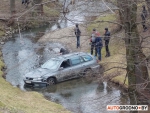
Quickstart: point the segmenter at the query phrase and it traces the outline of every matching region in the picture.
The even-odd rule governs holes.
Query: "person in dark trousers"
[[[98,54],[98,60],[101,61],[101,50],[103,46],[102,38],[100,37],[100,33],[97,32],[96,35],[95,45],[96,49],[96,54]]]
[[[70,53],[69,52],[69,51],[63,48],[62,49],[61,47],[60,52],[62,55]]]
[[[105,28],[104,38],[105,42],[106,55],[105,57],[109,57],[110,56],[109,47],[108,48],[110,37],[110,31],[109,33],[108,28]]]
[[[95,54],[96,56],[96,51],[95,44],[96,36],[95,38],[96,29],[93,29],[93,31],[90,39],[91,49],[91,55],[93,55],[93,51],[95,48]]]
[[[78,26],[78,25],[77,23],[75,28],[76,29],[74,29],[77,40],[77,48],[80,47],[80,38],[81,32]]]
[[[147,11],[144,4],[143,7],[142,5],[143,9],[141,15],[142,21],[142,25],[144,30],[143,31],[144,33],[147,29],[147,28],[145,24],[146,24]]]

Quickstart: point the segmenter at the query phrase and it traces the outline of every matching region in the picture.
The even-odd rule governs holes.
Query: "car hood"
[[[37,78],[45,75],[46,74],[55,72],[55,70],[44,69],[42,68],[37,68],[39,69],[34,69],[34,70],[26,74],[25,77],[33,78]]]

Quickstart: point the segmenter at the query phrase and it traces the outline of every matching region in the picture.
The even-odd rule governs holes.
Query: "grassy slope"
[[[103,65],[105,70],[104,75],[104,77],[111,79],[111,81],[113,81],[122,84],[124,83],[126,72],[126,70],[120,68],[125,68],[126,66],[126,59],[124,53],[125,55],[125,48],[124,41],[120,38],[124,37],[124,33],[122,32],[121,32],[117,34],[113,34],[111,38],[109,48],[111,53],[111,57],[105,58],[105,47],[102,48],[102,61],[99,63]],[[92,31],[93,28],[96,28],[100,33],[102,37],[104,33],[104,28],[107,27],[108,27],[110,31],[112,31],[117,28],[117,25],[111,23],[105,22],[101,23],[97,23],[89,25],[87,31]],[[103,21],[101,20],[107,21],[111,21],[115,22],[117,19],[117,15],[115,14],[110,14],[105,16],[97,18],[95,21]],[[126,80],[124,85],[126,88],[128,84],[128,80]],[[121,67],[119,68],[112,68],[114,67]]]
[[[30,113],[56,113],[58,112],[65,113],[67,112],[61,105],[51,102],[47,100],[40,94],[36,92],[26,92],[22,91],[19,89],[15,87],[13,87],[7,82],[2,78],[0,78],[0,109],[5,108],[12,112],[18,112],[20,111]]]
[[[126,67],[126,58],[125,54],[126,54],[124,41],[120,38],[123,38],[124,36],[124,31],[122,31],[116,34],[113,34],[111,38],[109,48],[111,53],[111,57],[105,58],[105,47],[102,48],[102,61],[100,62],[104,67],[106,72],[104,72],[104,76],[107,78],[110,78],[112,82],[118,83],[125,86],[122,86],[126,88],[128,87],[128,81],[127,77],[124,85],[124,82],[126,74],[126,70],[122,69],[121,68],[127,68]],[[118,18],[116,14],[110,14],[112,15],[108,15],[101,17],[100,17],[95,20],[95,24],[93,24],[89,25],[87,29],[89,33],[90,32],[91,32],[93,28],[96,28],[101,34],[102,37],[103,35],[105,26],[106,27],[108,27],[110,31],[114,31],[112,30],[116,29],[116,26],[117,25],[106,22],[100,23],[96,23],[96,21],[103,21],[101,20],[110,21],[115,21],[119,20],[116,18]],[[150,49],[148,47],[150,47],[149,42],[150,39],[148,37],[147,40],[146,38],[142,44],[142,45],[147,47],[147,48],[143,48],[143,51],[147,57],[149,55]],[[149,29],[147,32],[143,32],[142,33],[143,29],[140,23],[138,26],[138,29],[141,37],[149,36],[150,32]],[[138,12],[137,21],[141,21],[140,15]],[[141,11],[141,4],[139,4],[138,11],[139,12]],[[147,21],[148,26],[149,25],[148,23],[150,20],[150,16]],[[113,68],[114,67],[122,67],[120,68]],[[150,68],[149,71],[150,73]],[[112,70],[109,70],[110,69]]]

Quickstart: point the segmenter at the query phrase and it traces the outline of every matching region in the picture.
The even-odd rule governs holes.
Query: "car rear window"
[[[85,62],[93,60],[93,58],[91,56],[87,55],[83,55],[82,58],[83,58]]]
[[[79,57],[74,57],[70,59],[73,66],[74,65],[80,64],[82,59]]]

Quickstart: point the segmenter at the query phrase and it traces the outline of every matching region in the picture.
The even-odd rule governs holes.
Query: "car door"
[[[77,56],[70,58],[70,60],[72,67],[72,71],[74,78],[79,76],[81,71],[83,70],[83,66],[82,63],[84,62],[82,58],[80,56]]]
[[[70,59],[67,59],[62,62],[58,71],[57,78],[58,81],[63,81],[69,79],[69,77],[72,73],[72,68],[70,63]]]

